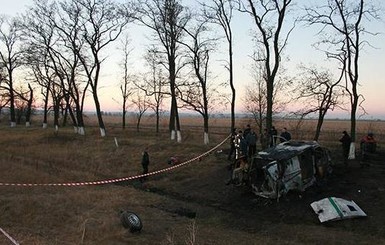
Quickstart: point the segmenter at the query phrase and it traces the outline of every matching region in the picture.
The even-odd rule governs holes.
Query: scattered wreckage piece
[[[278,199],[291,190],[303,191],[317,182],[325,178],[327,173],[331,171],[330,165],[331,161],[330,155],[328,149],[320,146],[318,142],[312,141],[289,141],[284,142],[260,152],[251,159],[251,163],[248,172],[248,180],[252,188],[254,194],[267,198]]]
[[[341,198],[332,197],[328,197],[312,203],[310,205],[314,211],[318,216],[321,223],[329,221],[341,220],[346,219],[360,217],[365,217],[367,216],[365,212],[353,201],[349,201]]]

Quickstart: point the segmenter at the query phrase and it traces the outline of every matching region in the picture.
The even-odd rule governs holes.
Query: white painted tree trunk
[[[355,159],[355,142],[351,142],[350,147],[348,159]]]
[[[83,135],[84,136],[85,135],[85,131],[84,127],[78,127],[78,133],[79,135]]]
[[[46,129],[48,127],[47,123],[43,123],[42,126],[43,129]]]
[[[16,122],[11,122],[10,126],[11,128],[16,127]]]
[[[79,133],[79,131],[78,127],[74,126],[73,129],[74,127],[74,133],[77,134]]]
[[[179,143],[183,142],[182,141],[181,131],[179,129],[177,132],[177,142]]]
[[[171,140],[175,140],[176,136],[176,134],[175,130],[172,130],[171,133]]]
[[[100,128],[100,131],[101,137],[105,137],[106,136],[106,132],[104,128]]]
[[[59,126],[57,125],[55,125],[55,132],[57,133],[59,130]]]
[[[30,122],[26,122],[26,127],[30,127],[31,126]]]
[[[204,144],[207,145],[209,144],[209,134],[206,132],[204,132]]]

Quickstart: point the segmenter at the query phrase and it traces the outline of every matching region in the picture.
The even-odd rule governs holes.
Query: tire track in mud
[[[145,187],[140,185],[128,184],[129,185],[136,189],[165,197],[169,200],[173,200],[189,204],[185,206],[195,206],[206,210],[206,212],[210,210],[218,211],[230,216],[233,223],[239,223],[240,228],[245,226],[245,218],[249,217],[252,224],[258,226],[263,225],[264,222],[257,221],[254,217],[258,216],[259,214],[264,213],[266,209],[270,209],[270,205],[274,203],[274,201],[254,196],[248,191],[246,192],[245,186],[243,190],[237,190],[237,193],[229,200],[212,200],[199,197],[183,195],[181,193],[169,191],[159,188],[151,186],[152,187]],[[168,206],[161,206],[149,205],[149,207],[158,209],[163,211],[192,219],[200,215],[191,208],[181,207],[172,208]],[[281,214],[277,219],[273,219],[277,221],[282,218]],[[274,205],[273,209],[275,210],[278,206]],[[236,218],[236,220],[232,219]]]

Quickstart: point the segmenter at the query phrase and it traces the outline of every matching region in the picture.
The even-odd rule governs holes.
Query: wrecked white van
[[[307,188],[325,177],[331,170],[330,165],[331,161],[329,152],[326,148],[322,147],[315,141],[288,141],[267,149],[258,153],[252,158],[248,172],[248,179],[253,191],[256,195],[268,198],[274,198],[278,199],[291,190],[303,191]]]

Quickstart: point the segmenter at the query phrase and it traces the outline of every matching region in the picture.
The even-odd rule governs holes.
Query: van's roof
[[[317,141],[287,141],[289,142],[284,142],[277,145],[273,147],[271,147],[263,151],[258,152],[258,156],[262,158],[262,159],[281,160],[288,159],[292,158],[292,157],[300,154],[306,150],[310,148],[314,149],[320,146]]]

